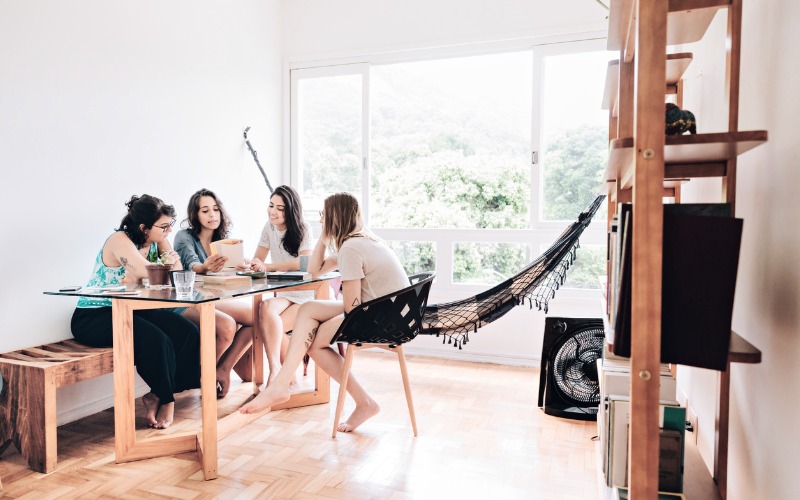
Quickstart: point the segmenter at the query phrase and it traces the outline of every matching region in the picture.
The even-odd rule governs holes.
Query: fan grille
[[[599,403],[600,400],[596,361],[602,352],[604,335],[604,330],[592,328],[581,331],[568,338],[559,348],[554,358],[554,379],[559,390],[568,397],[580,403]]]

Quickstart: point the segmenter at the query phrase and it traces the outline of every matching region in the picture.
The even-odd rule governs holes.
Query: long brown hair
[[[199,236],[202,226],[199,220],[200,198],[204,196],[210,196],[219,208],[220,214],[220,223],[217,229],[215,229],[212,235],[212,241],[216,241],[224,239],[228,237],[230,230],[233,225],[222,203],[217,197],[215,193],[210,190],[203,188],[194,193],[190,198],[187,209],[187,219],[184,221],[187,225],[190,232],[195,236]]]
[[[359,203],[356,197],[349,193],[341,192],[329,196],[324,201],[323,209],[324,217],[322,224],[322,232],[329,240],[325,242],[337,253],[349,238],[361,236],[368,236],[365,232]]]

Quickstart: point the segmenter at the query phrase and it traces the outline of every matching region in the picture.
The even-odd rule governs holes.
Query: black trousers
[[[171,310],[153,310],[133,311],[133,332],[134,362],[139,374],[163,404],[174,401],[174,393],[199,387],[200,377],[200,339],[198,327],[187,319]],[[113,342],[112,307],[99,308],[76,308],[71,321],[71,328],[74,338],[85,345],[95,347],[111,347]]]

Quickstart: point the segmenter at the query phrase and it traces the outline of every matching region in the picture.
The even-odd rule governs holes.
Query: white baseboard
[[[541,363],[539,359],[531,357],[492,354],[488,353],[472,352],[465,350],[461,350],[450,348],[440,350],[436,350],[423,348],[415,348],[407,344],[404,348],[404,352],[408,355],[457,360],[470,362],[487,363],[514,366],[539,367]]]
[[[96,391],[98,397],[78,406],[64,410],[57,410],[57,425],[60,426],[100,412],[113,407],[114,403],[113,392],[107,393],[107,391]],[[136,399],[149,392],[149,387],[142,382],[137,381],[135,388]]]

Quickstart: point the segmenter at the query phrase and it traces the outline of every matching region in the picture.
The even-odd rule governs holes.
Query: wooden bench
[[[4,387],[0,396],[0,452],[13,443],[34,471],[48,473],[54,471],[57,461],[56,389],[105,374],[113,372],[112,348],[89,348],[71,339],[6,353],[0,353],[0,372],[4,381]]]

